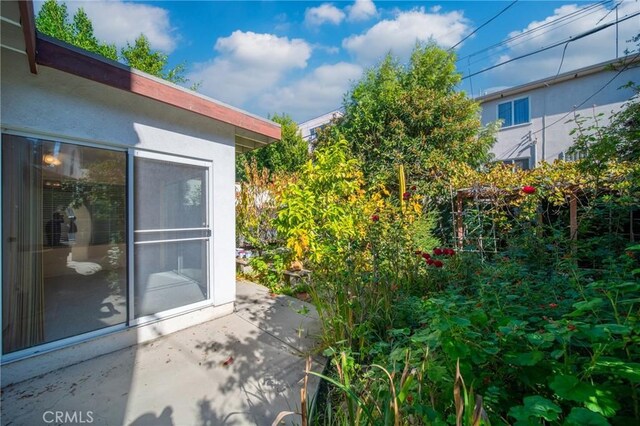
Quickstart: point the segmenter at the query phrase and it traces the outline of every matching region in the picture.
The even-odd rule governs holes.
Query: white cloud
[[[346,8],[348,15],[347,19],[350,21],[364,21],[373,17],[377,15],[377,10],[375,5],[372,0],[355,0],[354,4]]]
[[[305,14],[305,24],[312,26],[318,26],[327,23],[338,25],[344,20],[345,14],[342,10],[334,6],[330,3],[325,3],[320,6],[306,9]]]
[[[77,10],[82,7],[92,21],[96,37],[101,41],[115,44],[119,47],[125,46],[127,42],[133,42],[141,33],[146,35],[152,47],[168,53],[173,52],[177,45],[178,37],[175,30],[171,24],[168,10],[155,6],[118,0],[109,1],[89,1],[85,2],[71,1],[66,2],[71,19]],[[36,14],[43,4],[39,2],[35,4]]]
[[[494,51],[493,55],[500,55],[492,63],[497,64],[505,61],[556,43],[597,27],[615,21],[615,13],[610,13],[603,21],[599,22],[610,10],[600,6],[591,13],[576,20],[567,19],[564,26],[553,26],[534,32],[527,36],[521,37],[508,43],[504,50]],[[561,62],[564,44],[557,47],[499,67],[487,73],[486,77],[491,78],[496,85],[515,85],[555,75],[558,71]],[[615,32],[615,25],[571,43],[567,46],[561,72],[579,68],[612,59],[616,57]],[[555,9],[553,14],[541,21],[534,21],[521,30],[510,33],[509,38],[516,36],[579,10],[585,5],[568,4]],[[634,17],[619,24],[619,54],[623,56],[625,48],[635,47],[626,43],[637,31],[640,21],[640,17]],[[620,18],[640,11],[640,3],[625,0],[619,7],[618,13]],[[485,68],[487,64],[479,63],[472,71]]]
[[[236,106],[242,106],[248,100],[256,97],[279,82],[289,70],[305,68],[311,53],[311,47],[302,39],[290,39],[269,34],[259,34],[251,32],[234,31],[229,37],[219,38],[214,46],[219,55],[211,61],[194,65],[192,72],[187,75],[191,82],[201,82],[200,92]]]
[[[264,94],[259,102],[262,109],[269,112],[285,112],[291,114],[293,118],[299,122],[322,114],[340,107],[342,102],[342,97],[350,88],[351,83],[361,77],[363,70],[359,65],[343,62],[320,66],[300,79],[289,85],[277,88]]]
[[[353,54],[361,63],[370,64],[379,60],[390,51],[396,56],[406,59],[414,47],[416,42],[425,42],[432,39],[443,47],[448,47],[457,43],[470,29],[468,20],[464,16],[462,12],[454,11],[446,13],[432,13],[426,12],[423,7],[409,11],[398,13],[395,19],[380,21],[363,34],[351,36],[343,40],[342,46]]]

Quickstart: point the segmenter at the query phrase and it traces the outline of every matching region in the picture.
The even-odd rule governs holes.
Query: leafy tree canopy
[[[92,23],[83,8],[79,9],[70,20],[66,3],[55,0],[46,0],[36,18],[37,29],[42,33],[115,61],[119,60],[130,66],[160,78],[176,83],[183,83],[188,80],[183,76],[186,67],[182,64],[167,70],[168,56],[158,51],[151,49],[148,39],[142,34],[136,39],[133,45],[129,43],[121,51],[121,58],[115,45],[101,42],[95,36]]]
[[[366,178],[369,182],[395,180],[398,166],[403,163],[409,180],[425,179],[433,166],[442,167],[451,162],[460,161],[475,167],[489,159],[489,150],[494,141],[495,124],[484,129],[481,125],[479,104],[455,89],[461,78],[455,68],[455,55],[432,44],[415,46],[408,65],[403,66],[389,55],[377,66],[369,70],[360,81],[355,84],[344,100],[345,115],[336,128],[350,144],[354,154],[360,158]]]
[[[303,164],[308,160],[308,144],[299,133],[297,123],[289,116],[285,114],[281,115],[276,114],[270,119],[280,124],[282,133],[281,140],[267,146],[244,154],[237,157],[236,162],[236,178],[239,180],[245,180],[245,165],[255,160],[258,169],[265,169],[272,173],[277,172],[294,172]]]

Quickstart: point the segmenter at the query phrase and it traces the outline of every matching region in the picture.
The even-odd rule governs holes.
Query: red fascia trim
[[[217,120],[276,140],[281,139],[281,128],[277,125],[256,118],[220,104],[195,96],[178,89],[133,72],[120,66],[106,62],[39,37],[37,37],[37,55],[36,59],[38,64],[49,67],[98,82],[109,86],[133,93]]]
[[[33,2],[30,0],[20,0],[18,3],[20,15],[21,25],[23,32],[26,49],[30,71],[34,74],[37,74],[36,57],[36,35]]]

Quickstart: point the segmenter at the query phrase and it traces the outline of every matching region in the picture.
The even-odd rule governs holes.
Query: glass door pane
[[[2,139],[3,255],[2,300],[3,352],[8,353],[126,322],[127,309],[126,286],[126,153],[64,143],[3,134]]]
[[[135,188],[135,215],[134,242],[135,246],[134,291],[134,313],[137,318],[192,304],[209,298],[208,283],[208,255],[210,248],[211,229],[209,225],[207,205],[209,166],[136,156],[134,164]]]

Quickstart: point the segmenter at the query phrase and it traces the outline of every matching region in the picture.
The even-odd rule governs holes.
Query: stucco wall
[[[576,127],[575,123],[565,123],[574,117],[574,108],[600,89],[616,75],[617,71],[604,71],[581,77],[511,96],[507,96],[500,99],[482,102],[482,123],[486,124],[497,120],[497,107],[500,103],[529,96],[531,122],[502,129],[498,132],[497,141],[492,151],[498,159],[518,158],[529,157],[538,162],[542,160],[553,162],[573,144],[573,137],[569,133]],[[634,93],[629,89],[619,89],[619,87],[631,80],[640,81],[640,68],[632,67],[619,75],[608,85],[575,112],[583,117],[593,117],[603,113],[607,119],[599,119],[601,124],[606,124],[611,113],[618,110]],[[568,112],[572,113],[563,119]]]
[[[0,120],[3,132],[15,132],[53,140],[90,142],[113,147],[130,147],[211,161],[213,165],[213,197],[211,207],[213,211],[213,301],[216,306],[235,301],[235,197],[234,190],[235,168],[234,127],[165,104],[52,69],[40,66],[38,75],[29,74],[26,56],[2,48],[1,101]]]

